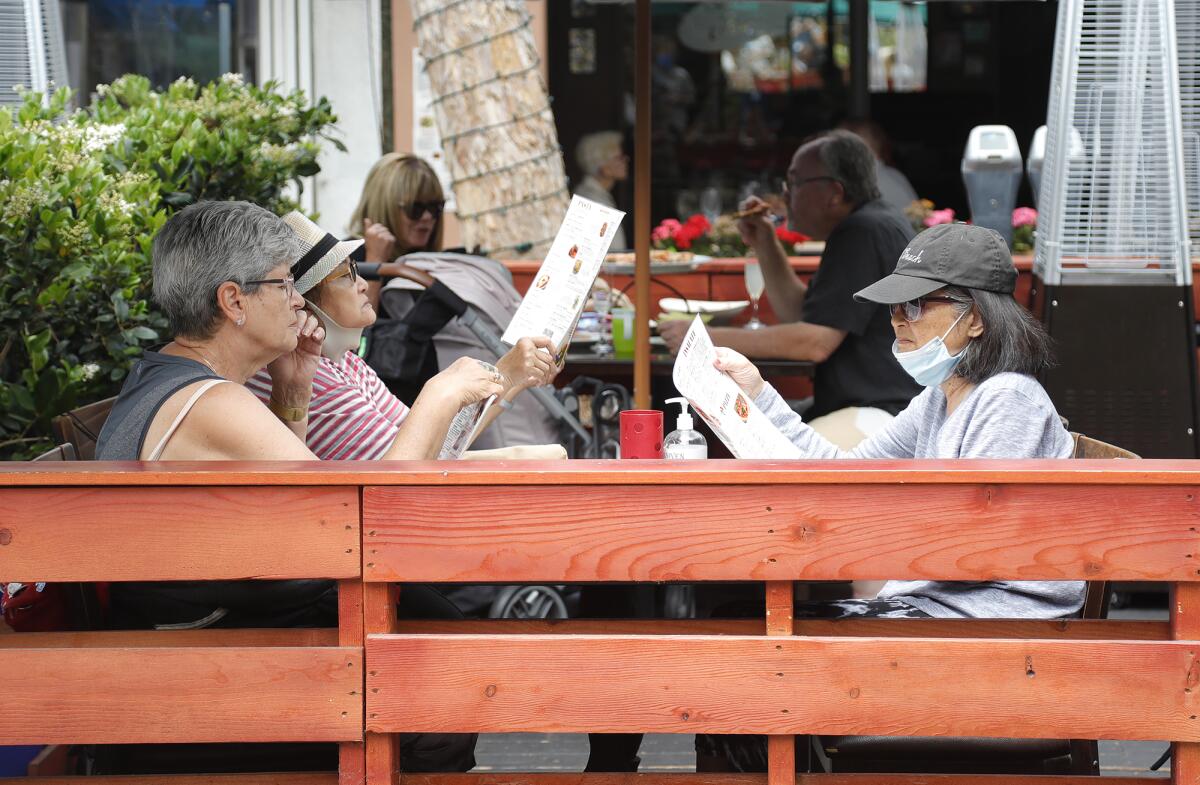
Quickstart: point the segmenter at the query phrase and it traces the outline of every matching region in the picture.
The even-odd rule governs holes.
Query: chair
[[[1055,774],[1099,775],[1098,743],[1094,740],[1030,739],[866,736],[814,737],[813,752],[822,767],[831,773],[904,772],[971,774],[977,773],[1046,775]],[[1074,443],[1073,459],[1138,459],[1138,454],[1076,432],[1070,432]],[[1110,594],[1107,581],[1091,581],[1087,583],[1081,618],[1086,619],[1102,619],[1107,617]]]
[[[111,397],[70,411],[53,419],[51,425],[53,433],[60,444],[69,444],[74,445],[77,460],[94,460],[96,444],[100,432],[117,398]]]
[[[46,452],[32,459],[33,462],[57,461],[74,461],[78,460],[75,448],[73,444],[68,442],[52,448]]]

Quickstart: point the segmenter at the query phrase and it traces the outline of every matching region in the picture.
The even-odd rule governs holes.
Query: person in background
[[[788,170],[784,193],[791,228],[826,243],[817,272],[807,286],[793,271],[768,215],[762,213],[742,219],[738,227],[760,262],[771,307],[783,323],[752,331],[735,328],[712,328],[710,332],[715,345],[731,348],[751,358],[803,360],[815,362],[813,406],[806,412],[813,429],[848,450],[891,420],[920,390],[891,355],[893,336],[886,309],[873,303],[854,302],[852,294],[891,272],[914,231],[904,215],[880,200],[873,156],[861,139],[847,131],[830,131],[799,147]],[[676,352],[689,325],[683,321],[666,321],[657,327],[671,349]],[[752,196],[742,209],[766,208],[766,203]]]
[[[413,155],[394,153],[383,156],[369,171],[359,202],[351,218],[351,233],[366,240],[359,261],[388,262],[398,259],[433,276],[475,309],[483,322],[497,337],[507,327],[522,299],[512,284],[512,276],[501,262],[484,257],[442,252],[445,197],[439,179],[427,162]],[[557,426],[553,418],[532,395],[518,395],[512,401],[512,411],[492,424],[475,443],[479,449],[555,443],[558,439]],[[446,369],[464,355],[495,362],[500,359],[468,328],[452,318],[434,339],[439,368]],[[383,317],[402,318],[415,304],[421,288],[408,280],[394,279],[383,288],[379,301]]]
[[[888,426],[848,452],[823,438],[788,407],[747,358],[728,349],[718,349],[716,367],[728,373],[774,424],[800,449],[805,459],[1020,459],[1073,457],[1074,443],[1037,376],[1053,364],[1051,340],[1045,330],[1013,297],[1017,274],[1006,242],[994,230],[963,224],[945,224],[921,232],[903,252],[895,272],[854,294],[856,300],[878,303],[889,310],[897,361],[923,390]],[[991,581],[987,582],[889,581],[874,598],[796,604],[795,616],[810,618],[953,618],[1062,619],[1080,614],[1086,588],[1082,581]],[[766,771],[765,737],[701,735],[697,736],[698,770]],[[728,609],[736,616],[763,614],[760,593],[757,605]]]
[[[576,160],[584,176],[575,189],[576,195],[615,209],[617,205],[611,192],[615,184],[628,179],[629,159],[622,149],[623,142],[621,134],[615,131],[602,131],[582,136],[576,147]],[[620,226],[614,231],[611,249],[620,250],[629,248],[624,227]]]
[[[313,381],[313,394],[308,411],[307,445],[322,460],[359,460],[389,457],[436,459],[455,413],[438,405],[465,369],[474,374],[473,359],[463,357],[429,381],[410,409],[390,392],[376,374],[357,354],[363,330],[377,320],[367,296],[367,283],[357,275],[357,264],[349,255],[363,244],[361,240],[339,242],[298,211],[283,217],[300,241],[303,253],[291,267],[297,293],[305,298],[307,309],[317,316],[326,332],[320,363]],[[503,394],[489,411],[484,427],[507,409],[518,394],[531,386],[551,383],[557,372],[549,339],[542,337],[524,338],[494,366],[502,376]],[[263,369],[246,384],[265,404],[270,398],[272,386],[270,370]]]
[[[891,145],[886,133],[878,123],[868,120],[847,120],[840,124],[839,128],[849,131],[861,137],[874,154],[876,163],[876,176],[882,200],[898,210],[903,211],[919,198],[906,176],[892,165]]]

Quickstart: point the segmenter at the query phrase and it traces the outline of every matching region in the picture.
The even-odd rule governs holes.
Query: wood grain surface
[[[349,488],[215,487],[200,488],[0,488],[0,561],[5,581],[121,581],[313,578],[356,578],[360,572],[358,491]]]
[[[353,741],[362,739],[361,705],[362,652],[359,648],[329,648],[47,649],[0,649],[0,672],[21,675],[6,681],[0,708],[0,737],[8,744],[23,744],[320,741]]]
[[[801,488],[780,486],[678,487],[544,487],[530,493],[503,493],[493,488],[365,488],[363,501],[364,577],[366,581],[549,583],[604,581],[868,580],[1122,580],[1127,581],[1200,580],[1200,503],[1192,488],[972,485],[855,487],[818,485]]]
[[[956,484],[1117,485],[1127,484],[1200,486],[1200,462],[1193,460],[926,460],[854,461],[824,460],[750,461],[729,459],[700,461],[631,461],[607,460],[454,462],[418,461],[253,462],[0,462],[0,487],[43,486],[279,485],[478,486],[619,485],[714,485],[737,484],[770,485]]]
[[[658,636],[367,636],[367,728],[373,731],[502,732],[660,732],[881,734],[1200,741],[1198,695],[1188,691],[1187,680],[1195,658],[1196,642],[1116,642]]]

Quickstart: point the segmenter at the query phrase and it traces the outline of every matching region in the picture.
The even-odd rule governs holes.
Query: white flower
[[[84,127],[83,138],[83,148],[85,152],[97,152],[105,149],[122,138],[126,130],[124,123],[98,124]]]
[[[82,378],[84,381],[88,381],[94,378],[100,372],[100,366],[96,363],[87,363],[82,366]]]
[[[235,86],[242,86],[244,83],[244,78],[241,73],[231,72],[222,75],[220,78],[222,83]]]

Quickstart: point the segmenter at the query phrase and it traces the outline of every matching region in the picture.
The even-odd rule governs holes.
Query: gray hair
[[[216,293],[220,285],[228,281],[238,282],[248,294],[258,289],[256,285],[247,286],[244,282],[266,278],[271,270],[282,263],[291,263],[300,256],[301,247],[295,233],[276,215],[249,202],[196,202],[172,216],[157,233],[153,242],[153,295],[168,319],[173,335],[199,339],[210,337],[216,331],[220,314]]]
[[[981,335],[971,340],[964,350],[965,355],[955,369],[954,374],[974,384],[978,384],[999,373],[1010,372],[1034,376],[1054,365],[1052,339],[1041,324],[1010,295],[982,290],[951,286],[942,292],[955,301],[955,308],[960,313],[967,313],[974,307],[978,310],[984,329]]]
[[[856,206],[880,198],[881,194],[877,183],[875,155],[863,140],[855,134],[845,130],[833,130],[822,135],[812,142],[819,160],[827,173],[843,186],[847,201]]]
[[[615,131],[602,131],[586,135],[579,140],[575,149],[576,161],[585,175],[593,175],[616,153],[621,151],[622,145],[622,135]]]

